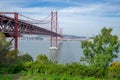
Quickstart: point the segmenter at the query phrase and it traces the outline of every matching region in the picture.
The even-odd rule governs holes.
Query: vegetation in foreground
[[[19,55],[18,57],[18,51],[16,50],[11,50],[11,44],[8,42],[6,40],[4,35],[0,33],[0,80],[41,80],[119,80],[120,78],[120,62],[113,62],[113,59],[118,57],[117,56],[117,55],[120,45],[118,41],[118,39],[116,35],[112,35],[111,33],[112,29],[103,28],[100,34],[96,36],[93,40],[93,42],[86,41],[82,42],[82,47],[84,52],[84,56],[85,57],[81,58],[81,62],[77,63],[63,64],[54,63],[52,62],[43,54],[38,55],[35,61],[34,62],[32,58],[29,54]]]
[[[8,66],[9,67],[5,66],[0,68],[1,69],[0,72],[0,80],[12,80],[16,79],[21,80],[107,80],[105,79],[110,80],[119,80],[120,76],[119,74],[120,72],[120,62],[115,62],[105,70],[106,69],[100,68],[96,68],[89,66],[82,65],[79,63],[73,63],[64,65],[62,64],[53,63],[49,61],[47,60],[49,59],[45,59],[44,57],[47,57],[44,55],[38,55],[42,57],[44,58],[42,59],[38,60],[37,60],[33,62],[31,61],[27,61],[23,63],[15,63]]]
[[[97,80],[95,79],[97,78],[91,77],[82,78],[79,76],[73,76],[75,77],[67,76],[62,76],[56,75],[58,76],[54,75],[44,75],[40,74],[42,75],[28,76],[20,76],[16,78],[15,77],[14,75],[10,75],[6,77],[7,76],[0,76],[1,77],[0,80]],[[98,80],[107,80],[105,79],[97,79]]]

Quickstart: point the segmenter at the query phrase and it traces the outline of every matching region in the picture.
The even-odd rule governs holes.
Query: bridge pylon
[[[13,14],[14,15],[14,19],[15,23],[14,24],[14,35],[12,35],[13,39],[12,40],[14,39],[14,49],[18,50],[18,13],[16,12],[0,12],[0,14]],[[11,36],[10,35],[10,37],[11,37]]]
[[[50,32],[51,30],[50,37],[50,49],[58,49],[58,36],[57,35],[53,35],[52,32],[54,32],[58,34],[58,17],[57,12],[51,12],[51,27]]]

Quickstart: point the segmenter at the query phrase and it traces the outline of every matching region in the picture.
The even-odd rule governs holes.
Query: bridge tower
[[[57,12],[51,12],[51,27],[50,32],[51,30],[50,35],[50,49],[57,49],[58,45],[58,42],[57,35],[53,35],[52,32],[54,32],[58,34],[58,17]]]
[[[14,34],[8,37],[14,37],[13,38],[11,41],[14,39],[14,49],[18,50],[18,13],[16,12],[0,12],[0,14],[13,14],[14,16],[14,22],[15,20],[14,27]],[[9,36],[5,36],[7,37]]]

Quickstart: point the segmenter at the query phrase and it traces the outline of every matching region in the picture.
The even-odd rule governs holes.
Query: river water
[[[59,63],[68,63],[75,62],[79,62],[81,57],[83,56],[83,50],[81,48],[81,42],[79,41],[64,41],[57,51],[50,50],[49,47],[49,43],[50,45],[49,41],[43,40],[19,40],[19,48],[20,54],[27,53],[28,53],[32,56],[34,60],[36,59],[37,55],[41,54],[45,54],[50,60],[55,61]],[[118,57],[117,59],[114,60],[118,60],[120,61]],[[120,57],[120,54],[119,55]]]
[[[50,60],[57,61],[59,63],[65,63],[76,62],[80,61],[80,57],[83,55],[82,52],[81,45],[80,41],[64,41],[61,45],[57,51],[50,50],[49,47],[49,43],[50,45],[49,41],[43,40],[19,40],[19,48],[20,54],[27,53],[28,53],[32,56],[34,60],[36,59],[37,55],[41,54],[45,54]]]

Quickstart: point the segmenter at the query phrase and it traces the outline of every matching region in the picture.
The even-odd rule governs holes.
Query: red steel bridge
[[[14,49],[18,49],[18,36],[19,38],[22,34],[26,34],[41,35],[50,35],[50,47],[56,47],[58,46],[57,42],[58,44],[58,37],[62,38],[62,29],[59,28],[58,23],[58,17],[57,12],[51,12],[51,14],[47,17],[41,20],[32,19],[32,18],[22,15],[16,12],[0,12],[0,32],[4,33],[6,37],[12,37],[12,40],[11,41],[15,40],[14,41]],[[43,27],[43,25],[46,25],[46,27]],[[50,28],[47,28],[48,27]]]

